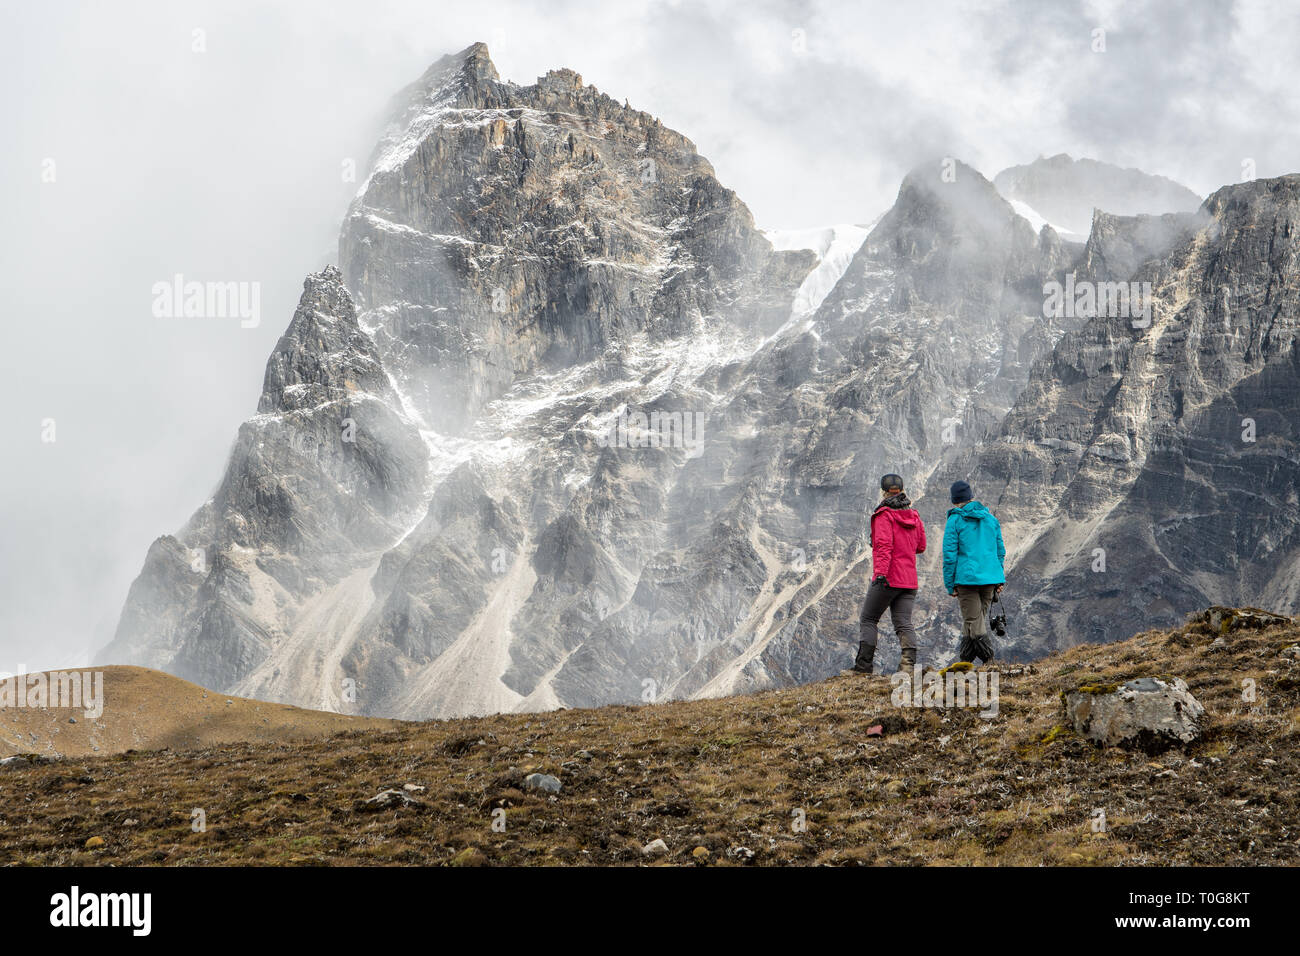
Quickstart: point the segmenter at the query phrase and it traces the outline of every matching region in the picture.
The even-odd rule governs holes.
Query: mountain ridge
[[[994,176],[994,184],[1003,195],[1023,202],[1050,221],[1081,237],[1089,235],[1089,225],[1096,210],[1120,216],[1196,212],[1203,198],[1173,179],[1131,167],[1122,167],[1085,157],[1075,159],[1064,152],[1050,157],[1040,157],[1031,163],[1006,168]]]

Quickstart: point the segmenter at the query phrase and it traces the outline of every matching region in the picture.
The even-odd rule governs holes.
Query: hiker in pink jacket
[[[870,517],[870,540],[872,548],[872,580],[860,616],[860,643],[852,672],[872,674],[880,618],[889,608],[892,624],[899,638],[902,649],[901,670],[911,669],[915,664],[917,651],[915,632],[911,621],[918,585],[916,555],[925,551],[926,541],[923,522],[904,492],[902,478],[894,473],[881,478],[882,499]]]

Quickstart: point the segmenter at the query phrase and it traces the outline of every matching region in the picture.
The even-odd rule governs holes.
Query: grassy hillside
[[[1300,861],[1300,802],[1294,784],[1300,748],[1300,628],[1291,623],[1222,633],[1201,620],[1171,632],[1149,632],[1106,646],[1081,646],[1028,665],[1008,665],[1000,674],[1000,714],[987,721],[972,711],[899,709],[891,705],[887,678],[842,677],[807,686],[737,698],[398,725],[392,730],[359,729],[303,743],[173,744],[171,750],[68,759],[0,772],[0,860],[32,864],[688,864],[1295,864]],[[1158,756],[1095,748],[1060,725],[1062,689],[1153,675],[1181,676],[1208,710],[1205,740]],[[360,803],[384,789],[406,787],[413,804],[375,811]],[[564,785],[559,795],[526,790],[522,779],[533,771],[554,774]],[[190,828],[194,807],[206,813],[206,833]],[[646,856],[641,847],[663,839],[667,855]],[[1256,681],[1256,701],[1241,700],[1245,678]],[[884,737],[865,736],[876,723],[885,725]],[[1105,813],[1105,829],[1094,833],[1098,809]]]
[[[219,694],[169,674],[136,666],[114,666],[80,670],[83,682],[94,669],[103,672],[103,713],[97,718],[87,716],[83,707],[70,708],[0,707],[0,756],[35,753],[40,755],[72,757],[119,753],[126,750],[195,749],[233,742],[272,742],[323,737],[349,729],[386,730],[400,725],[396,721],[349,716]]]

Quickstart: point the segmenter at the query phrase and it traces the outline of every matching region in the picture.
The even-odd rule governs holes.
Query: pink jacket
[[[897,509],[881,503],[872,514],[870,520],[870,538],[872,549],[872,580],[884,573],[888,586],[899,588],[918,588],[918,579],[916,565],[916,555],[926,550],[926,540],[923,522],[915,509],[907,508]]]

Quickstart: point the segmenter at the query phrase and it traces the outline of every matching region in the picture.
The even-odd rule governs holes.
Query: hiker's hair
[[[893,473],[883,475],[880,481],[880,487],[882,491],[903,490],[904,486],[902,476]]]

